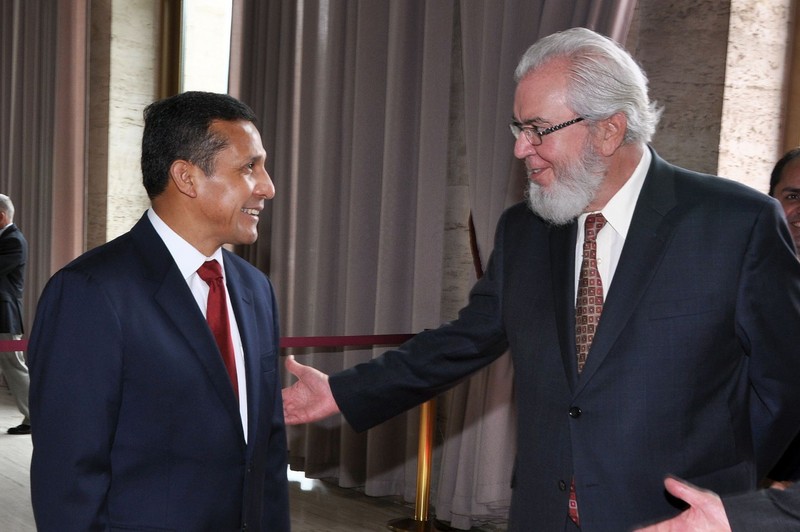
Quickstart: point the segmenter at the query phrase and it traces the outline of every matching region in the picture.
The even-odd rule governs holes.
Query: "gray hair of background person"
[[[8,196],[4,194],[0,194],[0,212],[4,212],[7,216],[10,222],[12,221],[14,216],[15,211],[14,206],[11,200]]]
[[[650,142],[661,116],[662,110],[648,98],[648,77],[631,56],[614,41],[584,28],[572,28],[546,37],[533,44],[524,54],[515,71],[515,81],[519,81],[529,73],[553,59],[564,58],[570,61],[570,83],[567,98],[568,105],[579,115],[590,121],[603,120],[621,111],[627,118],[627,128],[624,143]]]
[[[769,186],[769,195],[774,197],[775,188],[779,182],[784,169],[790,162],[800,157],[800,146],[787,152],[776,164],[772,171]]]
[[[158,196],[166,189],[170,167],[175,160],[185,160],[196,165],[208,175],[214,173],[214,162],[218,153],[227,146],[227,141],[210,130],[211,122],[243,120],[256,123],[256,116],[250,107],[229,95],[207,92],[192,91],[151,103],[144,109],[144,119],[145,123],[142,143],[141,166],[144,186],[150,199]]]

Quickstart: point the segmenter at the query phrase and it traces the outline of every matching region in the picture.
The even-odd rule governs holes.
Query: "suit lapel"
[[[575,310],[574,305],[575,297],[574,282],[575,244],[578,225],[574,222],[568,225],[550,228],[550,251],[553,280],[553,297],[555,302],[556,318],[560,348],[565,371],[571,390],[575,388],[577,378],[575,336]]]
[[[229,412],[235,428],[244,439],[238,405],[223,362],[215,341],[192,294],[165,245],[145,215],[131,230],[131,234],[139,250],[139,255],[143,258],[145,277],[155,284],[154,300],[160,305],[179,333],[183,336],[189,347],[189,351],[193,354],[204,369],[214,390],[220,397],[221,402]]]
[[[630,227],[611,286],[606,296],[602,317],[575,393],[580,392],[603,362],[633,313],[637,310],[638,304],[657,270],[674,228],[667,215],[675,205],[674,174],[671,167],[653,152],[653,159],[635,208]]]
[[[246,369],[245,373],[247,390],[248,430],[248,441],[253,441],[256,435],[257,421],[259,417],[260,398],[261,394],[260,385],[261,381],[260,354],[258,346],[258,331],[254,305],[254,295],[243,280],[241,274],[234,261],[228,259],[228,251],[223,251],[227,279],[226,284],[231,300],[242,342]]]

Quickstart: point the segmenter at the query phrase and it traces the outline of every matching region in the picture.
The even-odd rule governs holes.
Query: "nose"
[[[254,190],[255,195],[263,197],[268,200],[270,200],[274,198],[276,190],[273,182],[268,172],[264,168],[263,175],[258,181],[255,191]]]
[[[524,134],[520,134],[516,140],[514,146],[514,156],[519,159],[523,160],[527,157],[536,153],[535,147],[528,141]]]

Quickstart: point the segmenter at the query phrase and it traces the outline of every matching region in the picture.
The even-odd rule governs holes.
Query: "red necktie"
[[[582,371],[597,328],[602,311],[604,298],[601,278],[597,269],[596,242],[597,234],[607,222],[601,213],[595,213],[587,216],[585,223],[585,234],[583,248],[583,256],[578,285],[578,292],[576,300],[576,334],[577,366],[578,374]],[[576,525],[580,526],[574,478],[570,486],[568,514],[570,518]]]
[[[233,345],[228,314],[225,286],[220,265],[216,260],[205,261],[197,271],[198,275],[209,285],[209,292],[207,306],[206,318],[220,351],[235,393],[238,398],[238,384]]]

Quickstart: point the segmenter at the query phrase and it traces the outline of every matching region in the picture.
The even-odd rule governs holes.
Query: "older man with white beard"
[[[473,287],[468,304],[455,321],[424,332],[398,348],[330,377],[289,358],[287,368],[300,379],[283,393],[286,423],[307,423],[338,412],[357,430],[367,429],[444,391],[509,349],[513,359],[518,432],[509,531],[554,530],[618,531],[678,514],[680,507],[664,492],[663,477],[670,473],[725,494],[751,489],[775,464],[800,425],[800,359],[796,356],[800,338],[800,269],[779,205],[762,194],[734,182],[685,170],[665,162],[648,145],[661,114],[648,97],[646,76],[629,54],[614,42],[587,29],[575,28],[540,39],[526,52],[519,63],[511,129],[516,138],[514,155],[525,162],[530,183],[527,202],[511,207],[501,216],[487,273]]]

